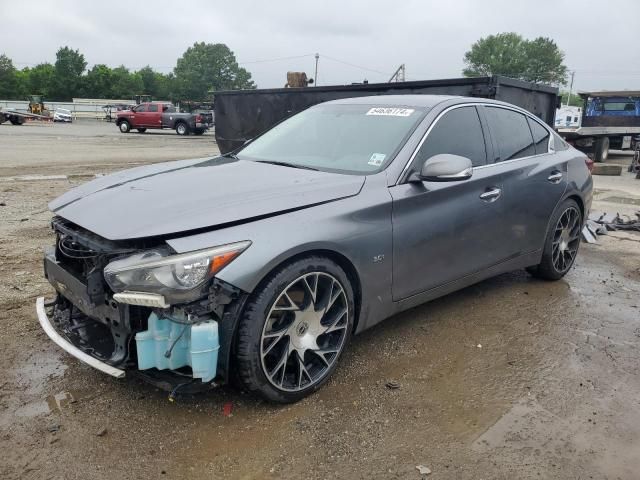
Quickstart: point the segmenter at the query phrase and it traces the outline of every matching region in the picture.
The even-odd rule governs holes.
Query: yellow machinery
[[[28,109],[30,113],[38,115],[48,115],[49,113],[48,109],[44,106],[44,97],[41,95],[29,95],[29,105]]]

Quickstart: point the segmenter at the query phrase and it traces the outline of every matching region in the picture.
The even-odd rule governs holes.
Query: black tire
[[[23,124],[24,123],[24,119],[20,117],[17,117],[13,116],[9,118],[12,125],[19,126]]]
[[[189,135],[190,131],[188,125],[184,122],[178,122],[175,127],[176,133],[181,136],[184,136]]]
[[[550,221],[540,264],[527,268],[527,270],[533,277],[549,280],[560,280],[572,267],[578,252],[581,237],[582,221],[582,214],[577,202],[572,199],[568,199],[560,204],[552,216]],[[570,233],[575,235],[577,239],[567,242],[567,251],[575,250],[570,260],[565,263],[563,259],[562,267],[558,266],[558,261],[554,259],[555,248],[561,248],[556,244],[559,239],[559,233],[560,223],[568,211],[577,212],[577,231]],[[560,252],[555,255],[564,255],[564,253]]]
[[[610,141],[608,137],[601,137],[596,140],[595,147],[595,153],[594,158],[595,162],[604,162],[608,159],[609,151]]]
[[[118,125],[119,129],[121,132],[122,133],[129,133],[131,129],[131,127],[130,123],[126,120],[122,120]]]
[[[248,301],[239,323],[234,357],[237,374],[244,387],[249,391],[269,401],[280,403],[292,403],[300,400],[322,387],[335,370],[352,334],[354,322],[354,297],[352,285],[343,269],[334,262],[325,257],[313,256],[295,261],[272,272],[256,289]],[[266,376],[261,349],[263,331],[269,315],[282,293],[289,288],[299,277],[317,273],[321,275],[327,275],[338,281],[345,295],[347,310],[344,332],[338,351],[331,360],[333,362],[317,379],[312,381],[308,387],[302,388],[299,382],[297,391],[289,391],[275,386]],[[291,338],[287,337],[285,342],[291,342]],[[285,363],[284,377],[287,368]],[[316,282],[316,295],[318,291]],[[289,356],[287,362],[293,357]]]
[[[145,128],[137,128],[137,131],[140,133],[145,133],[147,129]]]
[[[194,135],[203,135],[205,131],[206,130],[199,128],[201,129],[196,129],[193,131]]]

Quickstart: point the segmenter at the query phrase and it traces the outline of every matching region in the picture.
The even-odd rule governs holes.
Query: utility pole
[[[317,86],[318,84],[317,80],[318,70],[318,65],[319,55],[317,52],[315,55],[315,67],[314,82],[314,86]]]
[[[571,74],[570,89],[568,94],[567,105],[568,106],[570,106],[572,91],[574,80],[575,71],[572,71]]]

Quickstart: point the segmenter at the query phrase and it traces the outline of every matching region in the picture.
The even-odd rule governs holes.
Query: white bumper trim
[[[44,305],[44,297],[38,297],[36,301],[36,308],[38,319],[43,329],[50,339],[68,353],[81,361],[98,370],[117,378],[123,378],[125,375],[125,371],[114,367],[87,354],[76,347],[59,334],[52,325],[47,316]]]

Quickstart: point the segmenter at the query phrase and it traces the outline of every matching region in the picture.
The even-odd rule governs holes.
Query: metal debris
[[[628,216],[622,216],[618,213],[615,215],[605,213],[601,214],[591,214],[582,230],[582,239],[588,243],[597,243],[597,239],[598,235],[605,235],[610,231],[616,231],[620,230],[627,231],[640,231],[640,211],[635,213],[636,217],[635,219]]]
[[[640,231],[640,211],[635,213],[636,219],[626,215],[622,217],[618,212],[613,219],[607,218],[606,214],[602,215],[594,222],[604,227],[606,233],[606,230],[613,231],[623,230],[628,231]]]

